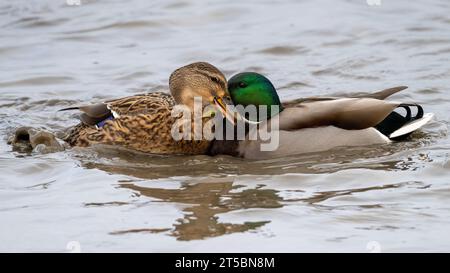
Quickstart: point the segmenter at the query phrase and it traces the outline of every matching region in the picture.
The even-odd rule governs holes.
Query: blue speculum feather
[[[106,121],[111,120],[115,119],[114,118],[111,114],[110,116],[100,122],[95,125],[99,128],[100,128],[104,126],[106,122]]]

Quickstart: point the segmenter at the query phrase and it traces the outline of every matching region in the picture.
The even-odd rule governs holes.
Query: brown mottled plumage
[[[88,146],[94,144],[105,144],[118,145],[144,152],[160,154],[203,154],[207,152],[211,141],[204,140],[184,140],[176,141],[172,138],[171,129],[176,119],[170,115],[175,104],[184,104],[193,109],[193,100],[195,96],[202,96],[204,106],[217,103],[217,100],[229,99],[224,75],[215,67],[207,63],[199,62],[182,67],[174,71],[170,77],[169,83],[171,95],[161,92],[137,95],[108,101],[104,103],[86,106],[67,108],[62,110],[78,109],[83,112],[80,117],[81,123],[71,128],[65,139],[71,146]],[[111,116],[115,119],[107,120],[101,128],[97,128],[95,125]],[[203,118],[204,123],[207,118]]]

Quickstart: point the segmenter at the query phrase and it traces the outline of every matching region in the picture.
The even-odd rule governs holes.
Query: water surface
[[[81,6],[70,6],[63,0],[18,1],[8,0],[0,2],[0,251],[66,252],[72,249],[90,252],[104,251],[197,252],[221,251],[256,252],[261,251],[290,252],[313,251],[329,252],[406,251],[450,251],[450,140],[448,136],[450,68],[450,3],[445,0],[414,2],[404,0],[382,1],[381,6],[369,6],[364,0],[332,1],[234,1],[81,1]],[[344,95],[408,84],[409,89],[392,98],[397,100],[419,102],[430,112],[436,113],[435,121],[407,141],[387,146],[375,146],[345,149],[271,160],[251,161],[223,156],[168,157],[143,155],[104,147],[72,150],[48,154],[24,154],[13,151],[6,143],[7,138],[18,126],[33,126],[55,132],[78,122],[71,113],[56,113],[58,109],[79,103],[94,102],[149,91],[167,91],[168,76],[177,67],[199,60],[212,62],[228,76],[247,70],[263,73],[273,81],[283,99],[323,95]]]

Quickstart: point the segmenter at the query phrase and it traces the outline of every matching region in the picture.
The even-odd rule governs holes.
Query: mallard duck
[[[246,140],[221,141],[216,140],[210,150],[210,154],[229,154],[246,158],[259,159],[322,151],[341,146],[356,146],[389,143],[403,139],[432,119],[433,113],[424,113],[423,108],[417,104],[403,103],[383,100],[388,97],[407,88],[404,86],[396,87],[365,95],[345,98],[329,97],[318,97],[294,100],[282,103],[279,98],[275,88],[269,79],[260,74],[251,72],[245,72],[236,75],[228,80],[228,89],[234,104],[246,106],[251,105],[267,107],[267,115],[270,120],[257,120],[261,123],[249,131]],[[259,130],[270,130],[275,124],[278,145],[276,149],[269,151],[261,151],[261,143],[269,143],[260,139],[250,140],[248,135]],[[407,111],[405,115],[400,114],[398,110],[402,108]],[[272,111],[273,104],[279,107]],[[258,112],[258,118],[263,113]]]
[[[160,92],[136,95],[108,101],[98,104],[66,108],[60,110],[79,110],[83,113],[79,116],[82,122],[70,129],[64,140],[72,146],[88,146],[94,144],[106,144],[117,145],[143,152],[159,154],[206,154],[211,141],[205,140],[175,140],[171,134],[171,128],[177,118],[172,116],[171,112],[175,105],[179,104],[188,106],[193,112],[194,97],[202,97],[203,106],[208,105],[216,105],[222,112],[226,112],[226,104],[231,102],[227,89],[226,80],[222,72],[211,64],[203,62],[197,62],[182,67],[174,71],[171,75],[169,81],[170,94]],[[209,118],[204,116],[203,122]]]

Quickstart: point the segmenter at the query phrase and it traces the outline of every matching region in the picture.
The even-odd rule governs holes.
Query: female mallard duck
[[[246,140],[236,141],[215,141],[210,150],[210,154],[229,154],[246,158],[259,159],[328,150],[340,146],[354,146],[389,143],[395,140],[401,140],[431,120],[433,116],[432,112],[425,115],[420,105],[386,101],[384,99],[398,92],[407,88],[402,86],[388,89],[375,93],[350,98],[320,97],[302,99],[281,103],[273,84],[265,77],[257,73],[245,72],[233,76],[228,82],[228,89],[235,105],[244,105],[266,106],[267,114],[262,115],[271,118],[271,120],[260,121],[259,125],[250,130]],[[270,142],[259,139],[253,140],[248,139],[249,134],[258,130],[270,131],[270,128],[277,128],[272,136],[278,137],[277,149],[262,151],[261,144]],[[402,115],[394,110],[404,108],[407,114]],[[416,114],[412,115],[412,108],[416,108]],[[258,117],[262,114],[258,112]]]
[[[203,107],[210,104],[215,105],[222,111],[226,113],[226,106],[225,99],[230,101],[224,76],[216,67],[204,62],[197,62],[177,69],[170,75],[169,84],[171,95],[164,93],[154,93],[131,96],[93,105],[67,108],[61,110],[70,110],[77,109],[83,112],[80,117],[81,123],[71,128],[64,140],[73,146],[88,146],[94,144],[103,144],[118,145],[147,153],[166,154],[206,154],[211,142],[205,139],[199,140],[176,140],[172,137],[171,128],[177,118],[172,116],[171,112],[176,104],[187,105],[193,112],[194,97],[202,97]],[[205,122],[209,117],[206,117],[201,121]]]

